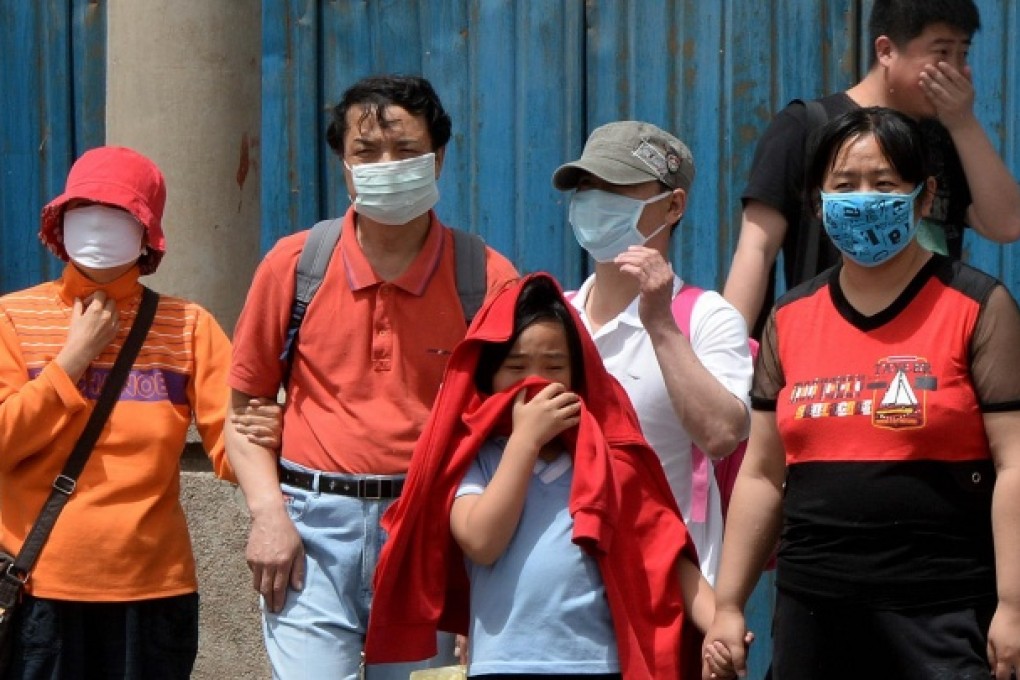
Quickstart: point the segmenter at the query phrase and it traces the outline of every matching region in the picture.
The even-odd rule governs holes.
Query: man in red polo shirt
[[[228,453],[253,518],[246,556],[263,602],[264,635],[275,677],[357,678],[372,592],[372,576],[383,536],[378,519],[401,489],[412,450],[434,400],[448,356],[467,329],[456,283],[453,234],[432,212],[451,123],[431,85],[423,78],[382,76],[363,79],[346,91],[333,113],[326,140],[345,165],[345,178],[352,205],[344,217],[341,235],[320,287],[307,310],[291,361],[280,454],[248,442],[231,425],[227,434]],[[276,395],[287,368],[281,360],[294,295],[296,262],[308,237],[307,231],[282,238],[260,264],[235,331],[230,381],[233,411],[239,412],[252,397]],[[518,275],[508,260],[486,248],[486,280],[490,294]],[[367,668],[368,679],[407,677],[411,668],[404,664]]]

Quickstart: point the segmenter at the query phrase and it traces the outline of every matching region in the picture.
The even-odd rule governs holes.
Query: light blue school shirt
[[[573,526],[568,507],[573,470],[571,457],[565,452],[551,462],[536,461],[520,520],[505,552],[490,566],[477,565],[467,558],[466,565],[471,584],[469,654],[469,675],[508,673],[585,674],[619,673],[620,669],[615,637],[604,584],[596,562],[571,541]],[[495,473],[507,440],[501,437],[486,442],[458,488],[457,496],[481,494]]]

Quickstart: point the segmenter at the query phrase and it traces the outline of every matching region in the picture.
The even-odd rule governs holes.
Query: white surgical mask
[[[673,192],[667,191],[646,200],[637,199],[596,189],[575,192],[571,200],[568,218],[578,242],[597,262],[609,262],[632,246],[642,245],[662,231],[667,225],[662,225],[646,238],[638,229],[637,225],[645,206],[659,201]]]
[[[439,197],[435,173],[435,153],[429,153],[421,156],[397,161],[361,164],[352,166],[345,164],[350,171],[356,195],[353,202],[357,212],[377,222],[392,225],[402,225],[423,214],[435,205]]]
[[[103,205],[96,204],[66,210],[63,219],[63,234],[64,246],[70,259],[79,265],[94,269],[107,269],[121,266],[138,260],[142,253],[142,243],[144,228],[131,214],[124,210]]]

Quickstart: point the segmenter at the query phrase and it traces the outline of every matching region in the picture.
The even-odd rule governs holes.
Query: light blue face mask
[[[429,153],[402,160],[359,164],[352,166],[343,161],[350,173],[356,194],[353,200],[356,212],[380,223],[390,225],[404,225],[434,207],[439,197],[436,180],[435,153]]]
[[[826,232],[838,250],[845,256],[861,266],[872,267],[887,261],[902,251],[915,237],[917,225],[914,215],[915,200],[924,186],[922,183],[909,194],[873,192],[821,193],[822,207],[822,220]]]
[[[642,245],[662,231],[667,225],[662,225],[646,238],[638,229],[637,225],[645,206],[663,199],[673,192],[667,191],[646,200],[636,199],[596,189],[574,192],[570,205],[568,217],[578,243],[598,262],[609,262],[632,246]]]

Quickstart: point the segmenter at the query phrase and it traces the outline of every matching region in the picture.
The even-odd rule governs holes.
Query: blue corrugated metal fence
[[[105,5],[95,0],[53,0],[45,2],[0,2],[0,89],[5,103],[0,108],[0,293],[21,288],[54,276],[60,263],[46,253],[36,237],[41,206],[62,190],[66,173],[75,157],[88,148],[103,143],[105,123]]]

